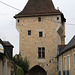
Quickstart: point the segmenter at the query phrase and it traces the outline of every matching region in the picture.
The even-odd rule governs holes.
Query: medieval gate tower
[[[65,44],[65,19],[63,13],[58,10],[56,10],[53,4],[52,0],[28,0],[28,2],[25,7],[19,14],[15,15],[16,21],[16,25],[18,32],[19,30],[20,40],[20,52],[23,58],[26,57],[28,58],[30,65],[29,70],[29,74],[32,75],[56,75],[58,74],[57,69],[57,58],[56,60],[58,45],[61,44]]]

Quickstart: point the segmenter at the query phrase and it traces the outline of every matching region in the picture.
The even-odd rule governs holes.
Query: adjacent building
[[[14,70],[14,64],[11,59],[12,59],[13,48],[13,44],[12,46],[8,41],[2,41],[0,38],[0,75],[15,75]]]
[[[62,46],[60,45],[58,49],[58,57],[57,55],[58,59],[58,63],[59,75],[75,75],[75,35],[71,40],[66,46]]]

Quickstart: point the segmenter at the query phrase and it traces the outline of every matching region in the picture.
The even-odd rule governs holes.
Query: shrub
[[[29,63],[27,59],[28,58],[23,59],[20,54],[18,55],[13,57],[13,59],[14,63],[22,68],[24,72],[24,74],[27,74],[29,67]]]

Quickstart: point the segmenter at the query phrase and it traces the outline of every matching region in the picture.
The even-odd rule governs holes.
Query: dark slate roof
[[[13,47],[13,45],[8,41],[3,41],[3,45],[5,46],[9,46]]]
[[[62,13],[58,10],[56,10],[53,4],[52,0],[29,0],[28,2],[22,11],[18,14],[13,17],[15,18],[26,17],[39,16],[43,16],[56,15],[62,15],[63,19],[65,20],[65,19]]]
[[[14,46],[8,41],[2,41],[0,38],[0,43],[3,45],[4,49],[4,55],[10,59],[12,59],[13,51]]]
[[[58,45],[58,56],[60,54],[66,45]]]
[[[0,42],[3,46],[3,42],[0,38]]]
[[[71,40],[63,49],[59,50],[59,52],[58,56],[66,52],[66,51],[70,51],[68,50],[75,48],[75,35]]]

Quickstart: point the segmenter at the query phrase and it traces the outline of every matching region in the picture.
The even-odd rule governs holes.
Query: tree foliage
[[[28,58],[23,59],[20,54],[18,55],[13,57],[13,60],[15,64],[19,66],[24,70],[24,74],[27,74],[29,67],[29,63],[27,59]]]
[[[15,74],[16,75],[24,75],[24,71],[23,70],[20,66],[16,65]]]

